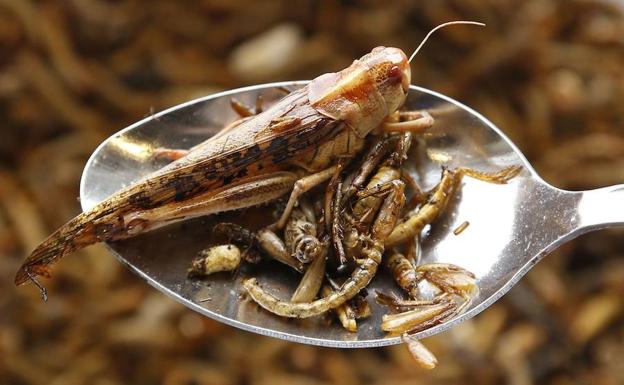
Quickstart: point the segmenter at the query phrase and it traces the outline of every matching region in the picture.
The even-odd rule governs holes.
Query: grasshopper
[[[417,114],[411,121],[397,122],[390,118],[396,115],[406,99],[411,81],[410,62],[433,31],[450,24],[483,24],[472,22],[453,22],[440,25],[429,32],[409,60],[401,48],[377,47],[341,71],[321,75],[302,88],[290,93],[264,111],[242,119],[226,127],[216,135],[196,146],[171,163],[72,219],[43,241],[22,264],[15,277],[15,284],[20,285],[39,276],[50,276],[50,266],[64,256],[92,244],[129,238],[181,220],[259,205],[290,193],[284,212],[274,227],[283,228],[299,197],[307,190],[333,177],[339,159],[357,155],[364,146],[367,136],[396,131],[417,131],[428,124]]]

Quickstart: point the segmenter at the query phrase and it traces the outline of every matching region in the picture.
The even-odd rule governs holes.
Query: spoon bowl
[[[442,167],[465,167],[491,172],[513,165],[523,165],[523,171],[506,185],[494,185],[466,177],[458,194],[443,217],[424,232],[419,263],[452,263],[475,273],[480,291],[465,312],[442,324],[415,334],[420,339],[439,333],[481,312],[503,295],[539,260],[562,243],[589,230],[624,224],[624,185],[585,192],[569,192],[552,187],[540,178],[515,145],[497,128],[480,114],[451,98],[423,88],[412,86],[404,107],[411,110],[427,109],[435,119],[435,124],[422,138],[422,145],[415,146],[407,162],[407,171],[425,190],[433,187],[439,180]],[[255,229],[261,226],[266,215],[266,207],[206,217],[169,226],[135,238],[107,244],[111,251],[120,261],[157,289],[193,310],[235,327],[265,335],[308,344],[348,348],[385,346],[400,343],[400,338],[387,336],[380,328],[381,316],[389,311],[375,302],[373,291],[401,294],[391,278],[382,269],[368,287],[372,316],[359,322],[357,334],[348,332],[337,323],[322,317],[300,320],[288,320],[273,315],[242,297],[241,277],[256,276],[262,285],[286,299],[297,284],[300,276],[274,263],[243,267],[237,274],[219,273],[200,280],[187,278],[187,271],[196,253],[210,245],[212,225],[223,221],[236,222]],[[89,160],[82,175],[80,194],[83,211],[87,210],[117,191],[165,165],[153,159],[156,148],[189,148],[207,139],[237,117],[229,106],[232,97],[251,105],[260,94],[268,104],[283,96],[283,87],[293,90],[307,84],[300,81],[267,84],[233,90],[190,101],[144,119],[113,135],[98,147]],[[470,225],[457,236],[452,231],[466,221]]]

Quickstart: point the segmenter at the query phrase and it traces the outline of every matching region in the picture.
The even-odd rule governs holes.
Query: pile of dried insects
[[[363,156],[342,157],[336,166],[327,171],[304,178],[286,204],[277,205],[275,223],[253,232],[235,223],[219,223],[212,230],[228,239],[226,244],[213,246],[200,252],[189,271],[190,276],[203,276],[222,271],[235,271],[243,261],[254,264],[266,257],[285,264],[303,276],[289,299],[281,299],[262,288],[254,278],[245,279],[242,286],[251,299],[270,312],[286,318],[306,318],[333,312],[344,328],[351,332],[357,331],[357,320],[371,315],[364,291],[382,265],[390,272],[399,287],[405,290],[405,298],[398,298],[382,293],[376,293],[376,300],[394,312],[384,315],[381,329],[392,335],[401,335],[420,364],[429,368],[434,367],[432,359],[422,359],[422,353],[427,350],[410,335],[454,318],[467,307],[478,289],[474,275],[461,267],[449,264],[422,264],[418,262],[417,247],[422,230],[441,216],[460,188],[462,177],[468,176],[492,183],[504,184],[520,172],[521,167],[513,166],[492,174],[464,168],[442,170],[441,181],[430,191],[425,192],[402,166],[415,140],[413,130],[402,133],[390,133],[376,138],[365,146]],[[391,119],[399,124],[419,122],[420,131],[424,131],[434,123],[433,118],[425,111],[408,112],[400,111]],[[418,288],[423,281],[436,288],[438,294],[431,298],[424,298]],[[236,111],[252,111],[237,102],[233,102]]]

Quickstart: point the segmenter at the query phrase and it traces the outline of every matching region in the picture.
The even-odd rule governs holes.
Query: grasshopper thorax
[[[402,106],[405,100],[411,79],[409,63],[405,54],[399,48],[383,47],[378,47],[355,62],[340,72],[324,74],[311,81],[308,90],[308,97],[312,107],[321,113],[333,119],[344,121],[355,133],[358,137],[362,138],[382,123],[386,117]]]

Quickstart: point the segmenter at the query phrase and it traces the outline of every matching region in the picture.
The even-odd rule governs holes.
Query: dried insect
[[[383,204],[391,202],[400,203],[402,209],[405,198],[404,193],[405,184],[401,179],[402,174],[400,166],[406,157],[412,141],[412,133],[404,133],[400,135],[388,135],[379,142],[375,144],[364,159],[359,171],[345,192],[345,196],[352,195],[354,185],[356,190],[367,180],[362,177],[373,172],[372,164],[381,164],[364,189],[356,193],[357,200],[352,206],[351,212],[348,216],[349,224],[344,231],[344,243],[349,257],[353,258],[360,250],[360,234],[370,232],[374,234],[378,231],[374,225],[371,229],[371,224]],[[389,224],[383,222],[383,217],[377,217],[376,222],[386,230]],[[387,142],[393,145],[394,151],[390,152],[391,148],[386,146]],[[380,150],[385,150],[384,158],[379,156]],[[394,221],[394,215],[389,215],[390,220]],[[383,210],[382,213],[388,213],[388,210]]]
[[[411,298],[417,298],[419,294],[418,287],[418,283],[420,279],[413,265],[403,254],[395,252],[384,259],[385,266],[389,269],[397,284],[408,293]]]
[[[235,270],[241,264],[241,252],[239,248],[232,244],[214,246],[199,252],[188,273],[189,276],[198,276],[209,275],[218,272]]]
[[[406,301],[393,298],[381,293],[377,293],[377,298],[380,303],[400,309],[400,313],[383,316],[382,329],[393,334],[400,334],[405,333],[412,334],[436,325],[445,321],[462,312],[469,304],[472,298],[478,291],[475,276],[463,268],[454,265],[437,263],[421,265],[415,269],[420,278],[429,282],[440,290],[440,294],[431,300],[410,300]]]
[[[413,333],[430,327],[440,323],[447,319],[454,314],[457,308],[456,304],[450,301],[445,301],[438,303],[424,303],[411,310],[395,314],[387,315],[383,316],[381,326],[382,330],[394,334]]]
[[[402,334],[402,341],[407,345],[410,352],[414,360],[421,368],[428,369],[434,369],[437,365],[438,362],[435,356],[418,340],[415,337],[408,334]]]
[[[423,274],[423,278],[439,288],[445,294],[454,294],[459,296],[468,302],[478,291],[475,275],[465,269],[455,265],[440,263],[419,265],[416,269],[418,273]]]

